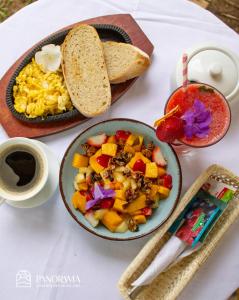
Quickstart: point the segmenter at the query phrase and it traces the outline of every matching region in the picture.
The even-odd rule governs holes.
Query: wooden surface
[[[15,137],[19,136],[33,138],[49,135],[71,128],[87,120],[83,115],[67,121],[61,121],[52,123],[32,124],[20,121],[15,118],[10,111],[6,103],[6,88],[11,77],[14,72],[22,60],[31,50],[30,48],[26,53],[22,55],[3,77],[0,82],[0,103],[1,107],[0,114],[0,119],[1,123],[9,137]],[[118,14],[114,15],[104,16],[79,22],[59,30],[60,31],[72,28],[74,25],[82,23],[93,24],[112,24],[120,27],[130,36],[132,43],[150,55],[153,53],[153,46],[149,40],[132,17],[130,14]],[[136,79],[133,79],[121,84],[113,85],[112,88],[112,103],[119,99],[132,85]]]
[[[239,0],[189,0],[205,8],[210,11],[218,17],[224,22],[238,33],[239,33]]]

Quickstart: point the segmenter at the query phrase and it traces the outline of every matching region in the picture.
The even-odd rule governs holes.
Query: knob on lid
[[[194,49],[190,49],[185,51],[188,55],[188,77],[189,81],[202,82],[210,85],[214,87],[220,91],[226,97],[228,101],[232,101],[237,95],[239,101],[239,59],[237,55],[229,50],[218,46],[212,45],[203,45]],[[176,77],[174,81],[174,89],[182,85],[182,65],[181,60],[178,63],[176,70]]]

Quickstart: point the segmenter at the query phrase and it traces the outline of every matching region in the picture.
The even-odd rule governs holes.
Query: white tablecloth
[[[149,71],[138,80],[135,84],[107,114],[68,131],[39,139],[49,145],[60,160],[68,144],[86,127],[103,119],[111,117],[125,117],[138,119],[150,124],[163,113],[164,104],[170,93],[170,76],[181,52],[186,48],[201,42],[214,41],[239,53],[239,40],[237,34],[230,29],[209,12],[185,0],[169,0],[165,1],[147,0],[66,0],[41,0],[23,9],[0,25],[1,44],[0,49],[0,78],[22,53],[42,38],[66,25],[85,19],[101,15],[120,13],[131,13],[155,46],[153,61]],[[84,230],[72,219],[66,210],[58,192],[53,199],[41,207],[29,210],[19,209],[4,205],[0,208],[0,299],[14,300],[19,299],[29,300],[66,299],[102,300],[121,299],[115,284],[124,270],[149,238],[126,242],[112,242],[95,237]],[[224,299],[239,285],[239,221],[231,228],[214,254],[202,268],[181,295],[181,300]],[[196,154],[188,159],[181,158],[183,177],[184,191],[201,172],[212,163],[219,163],[239,174],[238,160],[239,146],[238,140],[239,134],[239,103],[232,108],[233,120],[231,128],[224,140],[211,148],[198,150]],[[60,286],[53,288],[35,288],[34,282],[36,275],[53,275],[78,275],[81,281],[80,287],[65,288]],[[18,270],[28,270],[32,277],[32,288],[16,288],[15,277]],[[0,143],[8,138],[6,134],[0,127]]]

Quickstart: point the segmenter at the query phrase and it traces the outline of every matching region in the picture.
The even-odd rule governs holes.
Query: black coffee
[[[27,152],[23,151],[18,151],[11,153],[6,157],[5,161],[14,172],[15,174],[19,176],[19,181],[15,184],[18,186],[23,186],[31,182],[35,175],[36,169],[36,161],[33,155]]]
[[[0,154],[0,187],[8,193],[15,195],[21,193],[28,193],[35,189],[41,180],[44,173],[44,163],[42,158],[38,151],[36,151],[33,147],[26,145],[17,144],[15,145],[11,145]]]

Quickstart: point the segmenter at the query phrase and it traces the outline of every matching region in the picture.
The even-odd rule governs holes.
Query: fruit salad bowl
[[[66,208],[74,220],[86,230],[100,237],[111,240],[133,240],[149,234],[156,230],[166,221],[173,211],[180,196],[182,179],[181,168],[177,157],[173,149],[169,144],[160,142],[157,138],[154,129],[148,125],[139,121],[130,119],[111,119],[94,125],[77,136],[69,146],[64,155],[61,165],[59,178],[61,195]],[[133,179],[124,173],[118,171],[123,168],[129,168],[132,176],[136,175],[148,182],[152,180],[150,187],[153,192],[153,187],[159,188],[161,193],[166,192],[167,196],[157,198],[157,206],[148,207],[153,201],[146,200],[150,194],[145,194],[135,186],[135,190],[139,193],[137,198],[131,202],[128,197],[133,188],[128,186],[128,182],[138,185],[137,179]],[[126,166],[119,166],[111,172],[115,176],[111,180],[104,178],[104,174],[109,174],[110,164],[113,160],[117,146],[119,152],[128,153],[133,149],[133,153],[129,153],[130,159]],[[84,145],[95,150],[92,156],[86,152]],[[148,149],[145,145],[154,145],[151,153],[146,158]],[[132,137],[139,137],[138,141],[141,145],[133,143]],[[160,182],[158,187],[154,182]],[[154,195],[160,195],[157,190]],[[101,182],[97,182],[101,175]],[[125,144],[121,145],[122,139]],[[104,198],[104,194],[107,199],[99,200]],[[157,175],[155,179],[155,170]]]

